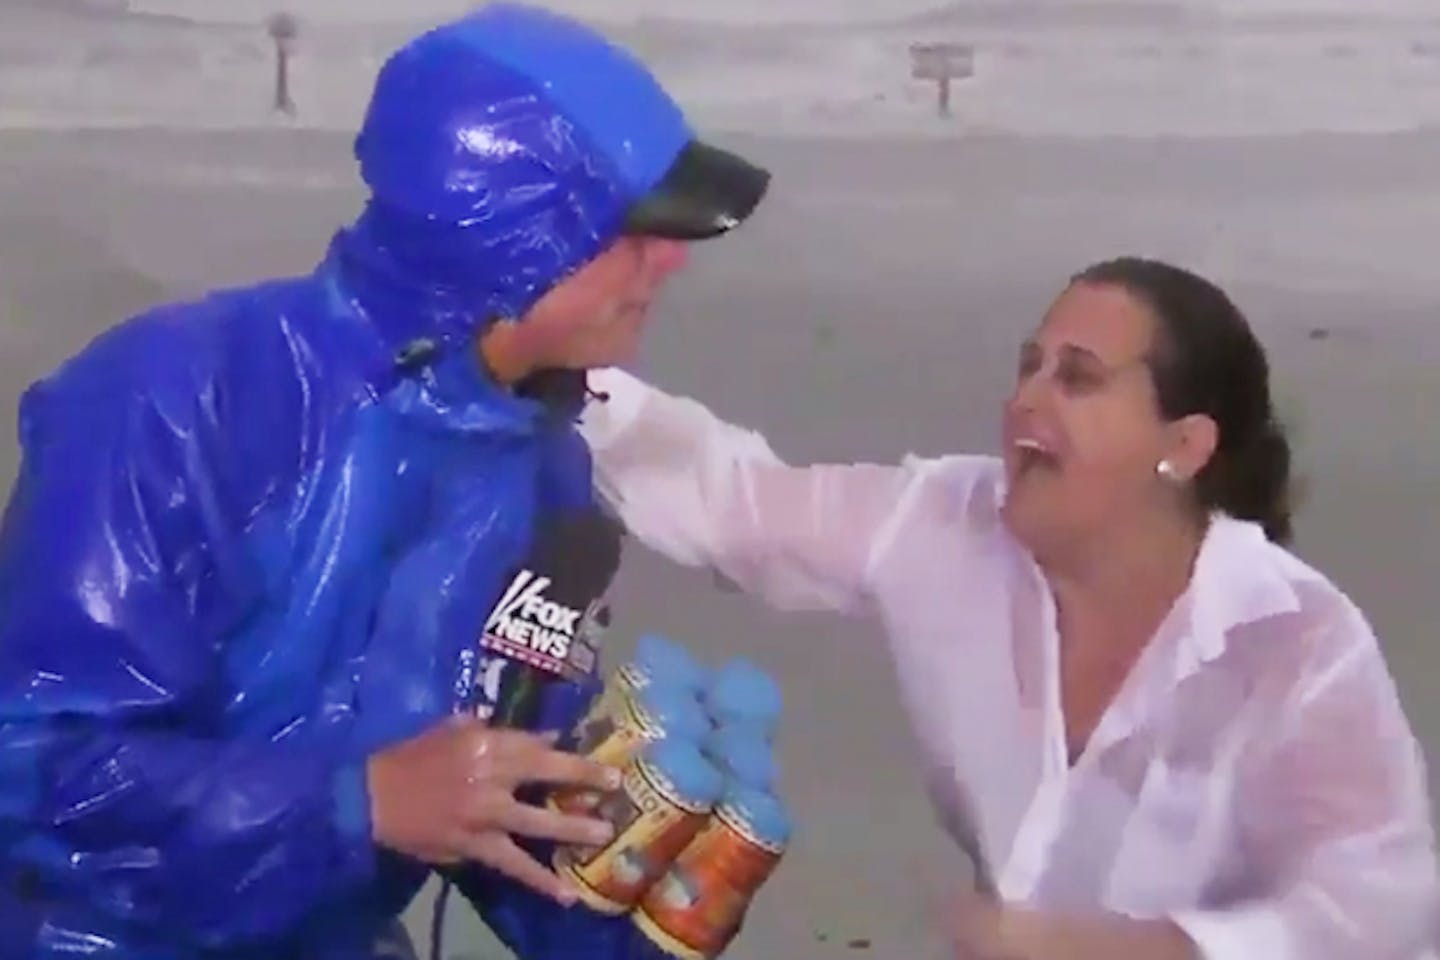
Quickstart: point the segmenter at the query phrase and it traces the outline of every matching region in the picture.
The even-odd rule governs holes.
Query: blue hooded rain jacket
[[[516,316],[615,237],[628,206],[657,182],[691,135],[679,110],[638,64],[572,22],[519,6],[493,5],[409,43],[384,66],[355,151],[372,199],[311,274],[159,308],[119,325],[24,393],[18,423],[24,459],[0,530],[0,957],[123,960],[346,960],[373,956],[374,945],[430,874],[425,866],[378,849],[372,841],[364,758],[462,709],[470,695],[463,666],[509,570],[525,556],[538,515],[592,505],[589,457],[571,422],[578,408],[506,392],[486,378],[470,346],[486,319]],[[522,957],[634,956],[621,926],[576,908],[567,912],[496,876],[472,869],[461,884]]]

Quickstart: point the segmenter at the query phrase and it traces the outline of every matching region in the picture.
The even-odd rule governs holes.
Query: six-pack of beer
[[[555,854],[554,868],[575,884],[585,905],[605,915],[627,915],[646,940],[661,953],[684,960],[714,960],[737,935],[751,901],[779,863],[792,832],[789,812],[777,794],[773,741],[782,708],[777,682],[751,662],[738,658],[711,672],[681,647],[657,635],[640,638],[634,658],[610,674],[603,690],[581,724],[578,751],[623,770],[621,787],[612,792],[568,790],[552,794],[548,802],[556,809],[599,816],[615,826],[614,840],[602,847],[561,847]]]

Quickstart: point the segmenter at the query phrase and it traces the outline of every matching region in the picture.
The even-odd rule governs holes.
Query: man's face
[[[536,368],[588,369],[621,363],[633,357],[653,302],[666,280],[686,264],[687,254],[684,242],[653,237],[624,236],[540,299],[519,325]]]

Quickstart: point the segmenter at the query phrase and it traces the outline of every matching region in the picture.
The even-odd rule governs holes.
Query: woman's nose
[[[1009,402],[1009,406],[1016,411],[1034,411],[1042,403],[1046,390],[1046,382],[1038,371],[1022,375],[1018,379],[1012,392]]]

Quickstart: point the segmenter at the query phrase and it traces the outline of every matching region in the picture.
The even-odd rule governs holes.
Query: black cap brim
[[[698,141],[692,141],[681,152],[665,176],[652,192],[639,200],[628,213],[624,228],[627,234],[655,236],[690,241],[710,239],[729,232],[749,218],[766,194],[771,173],[733,153]]]

